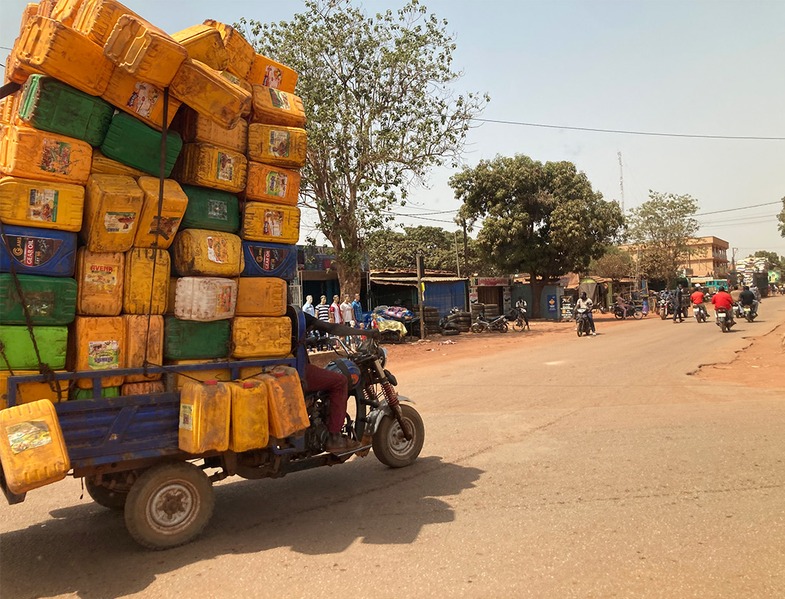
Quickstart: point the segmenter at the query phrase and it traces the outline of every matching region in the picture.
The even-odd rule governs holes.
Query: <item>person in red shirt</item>
[[[717,293],[712,297],[711,302],[714,306],[715,310],[720,309],[724,309],[731,313],[731,319],[732,317],[732,313],[733,301],[731,295],[726,291],[725,287],[720,287]]]
[[[700,311],[703,311],[705,316],[705,309],[704,304],[705,300],[705,296],[699,284],[696,284],[694,292],[690,295],[690,299],[692,304],[694,314]]]

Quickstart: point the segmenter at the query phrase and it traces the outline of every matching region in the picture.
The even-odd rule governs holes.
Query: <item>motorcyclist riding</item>
[[[716,310],[725,310],[728,314],[731,325],[733,322],[733,301],[731,295],[726,290],[723,285],[712,298],[711,302]]]
[[[593,304],[592,300],[588,298],[586,292],[582,292],[579,299],[577,301],[575,307],[575,315],[577,315],[579,310],[585,310],[591,329],[590,335],[596,336],[596,332],[592,312]]]
[[[701,284],[696,284],[693,292],[690,296],[694,314],[698,311],[703,311],[705,316],[705,309],[704,305],[705,299],[705,295],[700,285]]]
[[[754,293],[750,288],[751,287],[745,285],[739,297],[739,301],[742,306],[751,306],[752,314],[757,314],[758,302]]]

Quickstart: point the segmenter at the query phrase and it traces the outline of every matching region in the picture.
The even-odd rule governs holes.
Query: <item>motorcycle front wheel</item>
[[[504,333],[508,332],[508,325],[506,322],[502,322],[498,327],[499,332]]]
[[[523,331],[525,327],[525,322],[521,319],[516,319],[513,324],[513,330],[517,332],[519,332]]]
[[[639,320],[643,318],[643,312],[640,310],[635,310],[633,313],[633,315],[634,319]]]
[[[660,310],[660,316],[662,320],[665,320],[667,317],[667,310],[663,308],[661,309]]]
[[[422,418],[412,406],[402,403],[400,406],[404,425],[411,434],[411,439],[407,440],[400,425],[394,416],[389,415],[384,417],[372,439],[372,447],[374,454],[381,463],[392,468],[399,468],[407,466],[413,463],[419,455],[423,446],[425,433]]]
[[[470,328],[471,332],[474,333],[480,333],[483,331],[484,327],[478,323],[473,323]]]

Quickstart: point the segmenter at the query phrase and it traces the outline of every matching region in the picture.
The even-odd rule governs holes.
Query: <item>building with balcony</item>
[[[713,236],[707,236],[693,239],[688,242],[689,251],[685,261],[679,268],[688,276],[699,277],[724,278],[728,275],[729,263],[727,256],[729,242]]]

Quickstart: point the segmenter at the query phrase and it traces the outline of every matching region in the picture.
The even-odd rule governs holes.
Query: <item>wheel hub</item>
[[[150,515],[152,519],[157,525],[167,527],[178,526],[188,519],[194,508],[194,501],[193,496],[184,485],[178,484],[171,484],[157,492],[151,499],[150,506]]]

